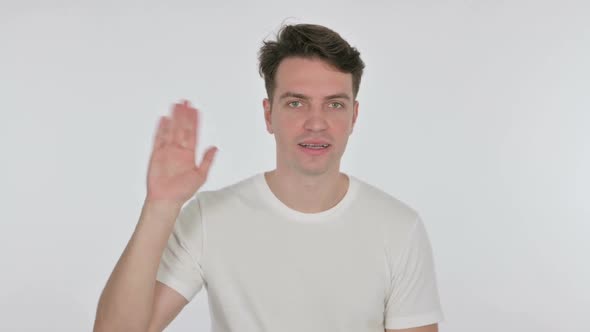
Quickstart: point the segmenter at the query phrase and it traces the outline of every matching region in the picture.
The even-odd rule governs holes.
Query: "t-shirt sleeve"
[[[193,197],[188,203],[183,206],[177,218],[172,232],[162,255],[158,269],[156,279],[162,283],[175,290],[190,302],[198,292],[202,289],[204,281],[203,273],[200,263],[203,245],[203,226],[201,218],[200,205],[197,197]]]
[[[420,217],[416,217],[416,222],[409,233],[406,242],[401,247],[401,251],[394,257],[390,257],[395,260],[390,262],[391,274],[390,286],[385,308],[385,329],[404,329],[434,324],[444,321],[444,316],[440,303],[435,272],[432,248],[425,229]]]

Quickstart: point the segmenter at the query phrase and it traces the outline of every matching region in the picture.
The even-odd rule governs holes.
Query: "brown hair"
[[[281,61],[288,57],[318,58],[328,63],[343,72],[352,74],[353,88],[353,98],[356,99],[365,65],[361,59],[359,51],[353,47],[336,32],[323,26],[310,24],[284,25],[277,34],[276,41],[263,41],[263,45],[258,53],[259,63],[259,75],[264,78],[268,98],[272,101],[275,85],[275,77],[277,69]]]

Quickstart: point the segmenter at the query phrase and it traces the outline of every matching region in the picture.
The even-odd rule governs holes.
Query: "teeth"
[[[308,148],[317,149],[326,148],[330,145],[326,144],[299,144],[302,146]]]

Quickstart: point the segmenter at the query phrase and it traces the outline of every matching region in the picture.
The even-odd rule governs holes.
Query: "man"
[[[208,148],[199,167],[195,165],[197,111],[186,102],[175,105],[171,118],[163,117],[159,123],[148,172],[146,198],[137,227],[106,285],[99,302],[94,331],[162,331],[203,287],[207,289],[213,331],[398,331],[435,332],[443,316],[439,301],[431,249],[424,225],[414,210],[387,194],[353,176],[340,172],[340,161],[357,118],[359,105],[356,99],[364,66],[359,53],[336,33],[322,26],[301,24],[283,27],[275,41],[265,42],[260,52],[260,71],[265,80],[268,97],[263,103],[266,128],[276,139],[276,169],[261,173],[219,190],[198,192],[206,178],[217,148]]]

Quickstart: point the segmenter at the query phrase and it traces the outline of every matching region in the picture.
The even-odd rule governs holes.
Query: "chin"
[[[298,172],[308,176],[319,176],[330,172],[330,168],[322,165],[323,166],[313,167],[297,167]]]

